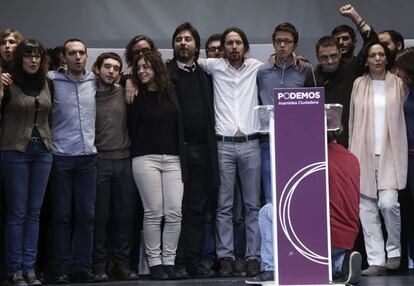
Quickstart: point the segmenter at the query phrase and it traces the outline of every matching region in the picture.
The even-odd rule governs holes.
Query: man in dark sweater
[[[349,104],[354,80],[363,74],[363,68],[360,64],[359,55],[355,58],[354,53],[357,41],[355,31],[350,27],[346,25],[339,25],[332,32],[332,37],[322,37],[316,45],[316,54],[319,64],[316,68],[313,75],[309,75],[305,82],[305,86],[312,86],[325,87],[325,103],[340,103],[343,107],[342,120],[343,132],[336,141],[347,149],[348,145],[348,131],[349,109]],[[354,8],[352,5],[346,4],[339,9],[340,14],[344,17],[350,18],[353,21],[361,35],[364,44],[372,40],[377,39],[377,35],[371,26],[367,24]]]
[[[216,192],[219,179],[218,175],[217,148],[215,134],[215,128],[213,100],[213,92],[210,80],[207,75],[198,65],[196,61],[199,55],[200,47],[200,37],[196,29],[190,23],[185,23],[177,27],[172,38],[172,44],[174,51],[174,57],[169,63],[169,69],[182,110],[183,116],[185,140],[187,149],[187,156],[189,171],[188,179],[184,187],[184,194],[182,208],[183,217],[181,235],[176,258],[177,276],[182,276],[184,266],[190,276],[204,278],[210,277],[215,273],[201,265],[205,217],[212,192]]]
[[[314,71],[314,79],[312,76],[308,76],[305,82],[305,86],[323,86],[325,89],[325,103],[335,103],[343,105],[342,121],[342,125],[344,129],[337,141],[340,144],[347,148],[348,146],[348,132],[349,110],[349,104],[354,80],[356,79],[358,75],[350,71],[349,65],[341,61],[341,56],[339,42],[332,35],[320,38],[316,46],[316,51],[319,64]]]
[[[123,280],[132,280],[137,279],[137,274],[130,270],[130,266],[133,232],[133,225],[136,207],[137,193],[133,179],[129,147],[130,141],[127,129],[127,116],[124,92],[123,88],[115,83],[122,68],[122,61],[118,54],[112,53],[103,53],[96,59],[94,72],[98,77],[96,100],[96,126],[95,145],[97,149],[97,186],[95,216],[95,230],[93,256],[93,261],[95,280],[100,281],[105,281],[109,279],[107,272],[108,265],[112,265],[111,274],[112,278]]]

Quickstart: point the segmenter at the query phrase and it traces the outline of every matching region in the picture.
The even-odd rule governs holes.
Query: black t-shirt
[[[177,111],[171,101],[166,97],[160,99],[159,92],[155,91],[143,91],[135,98],[133,103],[128,108],[128,121],[129,133],[131,137],[131,156],[134,157],[152,154],[178,155],[178,128]]]

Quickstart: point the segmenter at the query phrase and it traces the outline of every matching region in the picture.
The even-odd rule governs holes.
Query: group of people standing
[[[398,193],[406,187],[408,170],[408,187],[414,204],[414,127],[413,114],[414,48],[403,49],[403,40],[392,30],[376,33],[350,4],[340,7],[340,14],[353,20],[364,40],[364,46],[357,58],[353,55],[356,42],[355,30],[346,25],[337,26],[330,36],[321,37],[316,46],[316,56],[319,63],[314,72],[295,51],[300,35],[291,23],[282,23],[273,29],[272,40],[275,51],[266,64],[246,56],[250,44],[244,32],[236,27],[227,28],[223,33],[208,40],[206,46],[207,59],[200,59],[200,33],[189,23],[179,24],[172,37],[173,58],[166,63],[149,36],[135,36],[128,44],[125,51],[127,66],[122,74],[122,60],[119,55],[109,52],[99,55],[91,71],[85,70],[87,51],[85,43],[78,39],[68,39],[61,48],[64,66],[48,71],[46,51],[38,40],[24,38],[18,31],[7,29],[0,33],[1,67],[1,174],[6,208],[5,240],[7,275],[10,285],[41,285],[36,270],[40,213],[49,181],[50,233],[52,237],[48,258],[52,282],[58,283],[104,281],[111,279],[133,280],[138,278],[131,260],[138,202],[143,201],[143,241],[151,279],[161,280],[192,277],[211,278],[217,274],[202,262],[205,245],[215,239],[218,275],[224,277],[236,275],[233,223],[236,190],[240,191],[245,217],[245,274],[260,281],[273,279],[273,261],[266,246],[268,233],[261,222],[266,211],[259,212],[263,202],[271,204],[269,137],[258,133],[261,119],[253,110],[258,104],[272,104],[272,89],[281,87],[324,86],[327,103],[343,104],[342,135],[336,134],[330,149],[360,164],[352,167],[351,177],[353,191],[337,183],[334,197],[342,202],[331,201],[332,234],[333,257],[336,280],[357,283],[354,273],[342,273],[342,265],[361,260],[352,251],[361,220],[369,266],[362,275],[382,275],[387,270],[400,267],[401,247],[400,242],[401,222]],[[215,216],[215,238],[205,229],[206,215]],[[342,166],[332,156],[329,162],[339,167],[334,181],[350,185],[349,180],[339,180]],[[383,217],[388,236],[385,248],[381,229],[380,212]]]

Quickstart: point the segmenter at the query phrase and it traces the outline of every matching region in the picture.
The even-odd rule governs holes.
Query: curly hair
[[[136,36],[135,36],[130,40],[125,49],[124,55],[126,63],[130,66],[132,65],[134,61],[134,57],[136,56],[132,50],[136,43],[140,42],[141,41],[146,41],[150,47],[150,50],[153,51],[157,50],[152,39],[149,37],[145,35],[138,35]]]
[[[396,58],[396,63],[397,67],[401,68],[406,73],[408,78],[407,77],[406,83],[412,93],[414,93],[414,47],[410,47],[405,49],[398,54]]]
[[[48,69],[48,59],[45,50],[40,42],[34,39],[27,39],[18,44],[14,52],[12,70],[12,76],[16,85],[20,87],[24,86],[25,82],[24,81],[25,75],[27,75],[23,68],[23,57],[28,54],[30,55],[39,54],[40,56],[40,66],[37,72],[33,76],[35,81],[34,85],[38,90],[42,89],[46,81],[46,76]]]
[[[132,79],[133,83],[137,86],[139,91],[144,91],[148,90],[148,86],[141,82],[138,76],[138,70],[137,65],[139,60],[142,59],[150,66],[154,73],[153,81],[158,89],[160,96],[160,100],[164,99],[166,95],[168,90],[172,86],[170,79],[169,73],[165,64],[162,59],[160,55],[157,51],[148,51],[143,53],[138,54],[134,59],[132,70]]]

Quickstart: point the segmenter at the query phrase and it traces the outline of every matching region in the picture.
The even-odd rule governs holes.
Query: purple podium
[[[331,281],[331,259],[329,221],[329,196],[327,170],[327,146],[324,111],[324,88],[290,88],[288,89],[274,89],[274,117],[269,120],[272,166],[272,186],[275,191],[273,198],[274,215],[275,269],[275,280],[274,285],[329,285]]]

